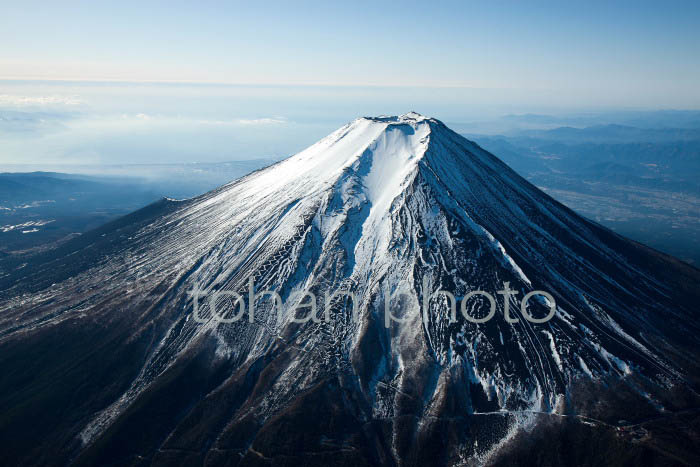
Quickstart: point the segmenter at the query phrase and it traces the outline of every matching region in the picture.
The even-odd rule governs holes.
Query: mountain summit
[[[491,154],[434,119],[412,112],[403,115],[358,118],[296,155],[191,200],[163,200],[30,260],[0,262],[0,358],[5,371],[0,386],[0,434],[17,442],[4,448],[8,462],[30,464],[57,460],[79,464],[334,465],[456,465],[495,462],[539,441],[552,447],[573,432],[603,448],[597,453],[578,446],[542,454],[544,464],[574,460],[596,464],[596,455],[642,455],[650,435],[634,446],[625,428],[697,408],[699,271],[622,237],[574,213],[536,188]],[[256,312],[234,321],[238,297]],[[307,292],[318,298],[313,309]]]

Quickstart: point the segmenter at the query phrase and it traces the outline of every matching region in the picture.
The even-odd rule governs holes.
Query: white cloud
[[[286,119],[280,118],[259,118],[257,119],[241,119],[237,120],[238,123],[244,125],[262,125],[279,124],[283,124],[287,123]]]
[[[13,106],[17,107],[51,105],[65,105],[70,106],[79,105],[83,103],[77,96],[28,96],[5,94],[0,94],[0,106]]]
[[[144,122],[148,121],[154,123],[163,124],[184,123],[193,122],[200,125],[223,126],[254,126],[277,125],[287,124],[288,120],[282,117],[273,117],[249,119],[216,119],[218,120],[206,119],[190,120],[186,118],[160,115],[155,115],[143,113],[129,114],[124,113],[120,115],[120,120],[127,121]]]
[[[270,117],[268,118],[246,119],[220,120],[199,120],[198,123],[205,125],[242,125],[251,126],[274,125],[279,125],[289,123],[285,118],[277,117]]]

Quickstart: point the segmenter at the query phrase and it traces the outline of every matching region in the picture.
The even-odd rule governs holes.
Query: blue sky
[[[415,110],[466,130],[487,129],[499,131],[499,124],[475,125],[504,115],[530,113],[562,114],[659,109],[700,109],[700,2],[493,2],[357,2],[177,2],[38,2],[0,1],[0,164],[163,162],[216,161],[286,156],[306,147],[344,123],[360,115],[397,114]]]
[[[700,105],[700,2],[425,2],[175,2],[11,2],[3,2],[0,23],[0,78],[214,82],[260,84],[332,85],[364,85],[514,89],[523,92],[548,90],[571,101],[593,99],[598,104],[659,106]]]

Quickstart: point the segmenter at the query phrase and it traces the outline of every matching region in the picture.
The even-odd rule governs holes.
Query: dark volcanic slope
[[[542,462],[555,464],[572,460],[595,463],[598,452],[609,452],[627,462],[697,461],[697,448],[669,454],[668,436],[652,430],[636,438],[628,433],[645,423],[663,427],[666,417],[691,417],[687,430],[679,426],[673,436],[694,438],[697,372],[699,271],[619,236],[580,217],[529,184],[492,155],[433,120],[413,113],[401,116],[357,119],[295,156],[187,202],[165,200],[23,263],[2,263],[0,315],[0,463],[15,464],[377,465],[450,465],[525,460],[540,452]],[[208,299],[216,291],[247,293],[251,277],[257,290],[275,290],[283,301],[282,313],[275,313],[270,299],[258,299],[253,322],[221,323],[213,319]],[[459,312],[452,323],[446,296],[427,297],[439,289],[461,298],[478,289],[496,296],[496,317],[480,325],[468,321]],[[547,290],[556,301],[556,315],[540,325],[525,320],[520,311],[520,299],[531,290]],[[329,320],[293,322],[302,289],[319,296],[317,314]],[[473,296],[466,307],[472,316],[486,316],[490,302]],[[519,293],[507,302],[515,324],[504,320],[503,282]],[[528,313],[543,317],[549,304],[539,298],[528,301]],[[356,317],[346,294],[324,302],[324,291],[354,292]],[[403,320],[385,327],[385,301],[391,293],[391,312]],[[595,442],[596,454],[578,445],[563,451],[568,436],[573,443]],[[194,289],[203,291],[197,303],[203,323],[194,319]],[[430,303],[425,316],[417,311],[424,298]],[[542,438],[559,450],[547,454]],[[218,306],[233,305],[230,299],[220,298]]]

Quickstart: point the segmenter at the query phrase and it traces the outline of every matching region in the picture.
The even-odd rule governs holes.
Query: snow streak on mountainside
[[[35,262],[4,271],[0,321],[0,346],[12,356],[28,351],[46,360],[29,366],[34,372],[49,374],[77,394],[67,406],[68,420],[54,421],[61,439],[51,438],[57,456],[77,463],[140,458],[165,465],[184,455],[209,464],[290,462],[295,459],[318,465],[334,461],[412,465],[427,459],[444,464],[488,461],[521,428],[534,426],[541,417],[565,415],[600,423],[587,408],[579,387],[604,388],[619,381],[638,405],[660,413],[673,407],[666,393],[678,387],[692,387],[697,376],[697,271],[624,239],[570,211],[522,179],[498,159],[435,120],[411,112],[399,117],[359,118],[300,153],[197,198],[184,201],[165,200]],[[193,319],[197,288],[206,298],[216,291],[239,292],[247,301],[251,277],[256,289],[279,292],[285,308],[278,314],[268,299],[257,300],[254,322],[222,323],[213,319],[209,300],[200,297],[197,306],[206,323]],[[451,323],[448,299],[437,290],[450,292],[459,299],[478,289],[497,296],[497,316],[483,324],[470,323],[459,314]],[[545,290],[556,298],[556,315],[540,325],[522,318],[519,299],[532,290]],[[299,323],[294,318],[301,292],[353,292],[356,317],[348,295],[339,294],[327,304],[319,299],[318,317],[328,313],[330,320]],[[19,388],[38,390],[20,371],[2,389],[11,401]],[[490,303],[475,296],[469,302],[469,315],[486,316]],[[527,302],[530,315],[545,316],[548,304],[534,299]],[[385,304],[389,295],[392,313],[405,319],[385,327]],[[126,442],[132,429],[143,429],[142,442]],[[504,282],[519,293],[504,302]],[[59,401],[53,393],[36,402],[48,406]],[[430,304],[427,315],[416,311],[425,299]],[[516,323],[504,320],[506,302]]]

